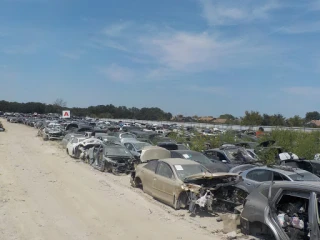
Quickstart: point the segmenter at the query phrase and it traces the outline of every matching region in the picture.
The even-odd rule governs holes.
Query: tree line
[[[30,113],[46,114],[51,113],[57,113],[61,114],[62,110],[71,110],[71,115],[81,117],[105,118],[126,119],[149,120],[167,121],[171,120],[172,116],[171,112],[166,112],[156,107],[149,108],[145,107],[140,109],[135,107],[129,108],[125,106],[119,106],[117,107],[111,104],[105,105],[90,106],[86,108],[82,108],[76,107],[68,108],[67,104],[64,100],[59,98],[51,104],[47,104],[38,102],[34,102],[20,103],[16,102],[0,101],[0,111],[5,112]],[[313,120],[320,120],[320,113],[316,111],[306,113],[305,117],[301,117],[297,115],[289,118],[284,117],[282,114],[276,114],[270,115],[266,114],[262,114],[257,111],[245,111],[244,116],[237,118],[230,114],[223,114],[218,118],[227,119],[226,124],[242,125],[249,126],[277,126],[300,127],[305,126]]]
[[[16,102],[0,101],[0,111],[4,112],[27,113],[36,113],[40,114],[57,113],[61,114],[63,110],[70,110],[72,116],[83,117],[89,116],[95,118],[135,119],[142,120],[150,120],[167,121],[172,118],[172,114],[169,112],[165,112],[159,108],[155,107],[147,108],[148,107],[139,108],[141,109],[135,107],[129,108],[125,106],[121,106],[117,107],[111,104],[105,105],[92,106],[85,108],[74,107],[70,108],[66,107],[67,105],[65,101],[61,99],[57,99],[54,103],[50,104],[46,104],[38,102],[34,102],[20,103]]]
[[[237,118],[229,114],[224,114],[219,117],[221,118],[228,119],[227,123],[232,124],[236,124],[248,126],[280,126],[297,127],[301,127],[309,125],[309,126],[318,127],[315,125],[309,123],[313,120],[320,120],[320,115],[319,111],[307,112],[304,118],[297,115],[289,118],[284,117],[282,114],[275,114],[271,115],[267,114],[261,114],[257,111],[245,111],[244,117]]]

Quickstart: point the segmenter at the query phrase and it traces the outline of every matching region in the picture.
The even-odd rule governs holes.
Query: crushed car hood
[[[185,178],[184,179],[183,181],[186,183],[191,181],[203,179],[226,179],[231,177],[235,178],[239,178],[240,176],[238,174],[232,173],[226,173],[220,172],[222,173],[201,173],[192,175]]]

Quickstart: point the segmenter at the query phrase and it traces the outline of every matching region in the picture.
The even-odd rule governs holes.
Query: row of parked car
[[[320,213],[319,209],[320,181],[317,165],[319,161],[300,159],[295,154],[283,152],[274,142],[261,143],[253,142],[239,142],[235,144],[225,144],[218,148],[209,148],[201,152],[191,151],[187,145],[176,142],[165,135],[165,128],[161,135],[155,131],[144,131],[136,127],[124,129],[117,123],[88,122],[80,121],[75,122],[46,119],[27,119],[21,122],[39,129],[37,134],[45,140],[54,139],[61,139],[61,145],[71,157],[80,159],[101,171],[105,171],[115,174],[130,174],[130,182],[133,187],[140,188],[146,193],[176,209],[185,208],[193,215],[202,212],[231,211],[239,214],[241,218],[240,225],[243,233],[253,235],[264,235],[271,239],[320,239]],[[262,165],[257,152],[271,149],[279,149],[276,157],[279,164],[271,166]]]

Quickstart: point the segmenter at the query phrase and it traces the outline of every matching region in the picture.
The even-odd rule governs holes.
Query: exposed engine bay
[[[229,176],[225,173],[225,177],[209,178],[203,178],[191,180],[186,180],[185,183],[182,187],[186,192],[186,196],[182,201],[184,200],[184,205],[189,206],[189,210],[192,214],[196,214],[197,210],[203,211],[203,210],[211,212],[215,210],[217,211],[230,212],[234,212],[236,207],[242,205],[246,196],[246,195],[242,190],[235,187],[236,184],[242,180],[240,176]]]

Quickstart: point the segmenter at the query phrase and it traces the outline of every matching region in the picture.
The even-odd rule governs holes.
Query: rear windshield
[[[309,172],[305,172],[305,173],[298,174],[296,173],[289,175],[290,178],[295,181],[320,181],[320,178],[313,174]]]

